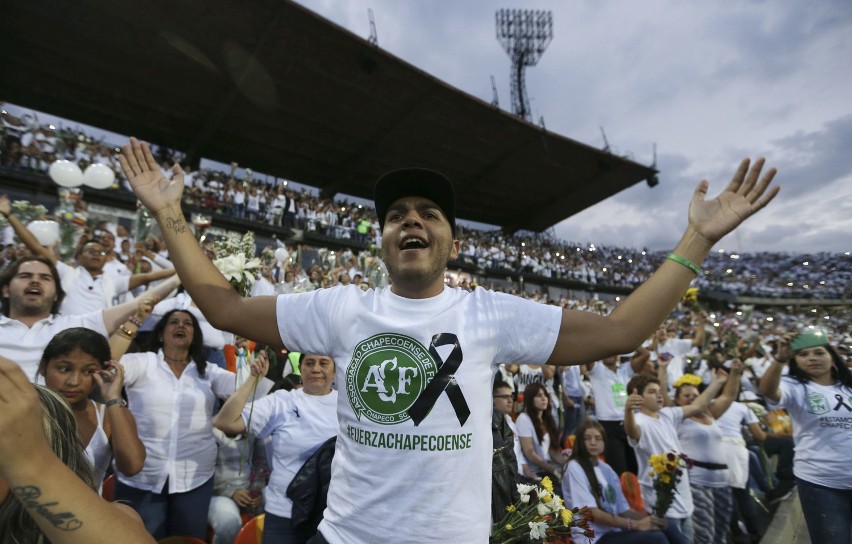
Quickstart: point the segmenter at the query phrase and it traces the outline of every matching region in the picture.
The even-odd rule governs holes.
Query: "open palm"
[[[135,194],[146,208],[153,214],[171,206],[180,207],[180,201],[184,186],[183,179],[183,174],[179,167],[175,164],[173,180],[169,180],[163,176],[159,166],[153,156],[147,143],[139,141],[135,138],[131,137],[129,144],[123,147],[119,160],[122,168]]]
[[[750,159],[743,160],[734,176],[723,192],[713,199],[704,200],[709,186],[706,180],[701,181],[694,193],[689,209],[689,224],[703,237],[711,243],[715,243],[745,220],[768,204],[781,189],[778,185],[766,191],[777,171],[771,167],[761,178],[761,173],[765,160],[759,157],[750,168]]]

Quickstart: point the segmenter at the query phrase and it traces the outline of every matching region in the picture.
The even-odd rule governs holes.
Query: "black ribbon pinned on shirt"
[[[838,402],[834,408],[834,412],[839,410],[841,406],[845,407],[848,411],[852,412],[852,406],[848,405],[845,401],[844,397],[843,396],[839,394],[835,394],[835,398]]]
[[[433,336],[429,349],[430,353],[438,365],[438,371],[407,412],[417,427],[431,410],[442,393],[446,393],[454,409],[459,422],[463,427],[470,414],[470,410],[466,402],[461,389],[455,379],[455,375],[463,359],[462,351],[456,335],[449,333],[441,333]],[[446,360],[442,360],[436,348],[445,345],[454,345]]]

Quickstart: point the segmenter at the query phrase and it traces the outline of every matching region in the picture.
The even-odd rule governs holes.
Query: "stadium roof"
[[[141,2],[106,0],[7,2],[0,23],[0,99],[124,134],[129,134],[198,156],[226,163],[233,160],[259,171],[321,188],[326,196],[340,192],[370,199],[375,178],[389,169],[413,165],[434,168],[448,175],[457,184],[458,217],[516,229],[542,230],[640,181],[653,180],[656,170],[544,130],[454,88],[296,4],[281,0],[181,0]]]

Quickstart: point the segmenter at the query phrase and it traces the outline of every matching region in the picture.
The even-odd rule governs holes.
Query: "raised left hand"
[[[689,226],[712,245],[738,226],[749,217],[767,205],[777,194],[780,189],[777,185],[766,191],[777,171],[771,167],[761,178],[761,172],[765,162],[765,158],[758,158],[752,166],[749,159],[744,159],[728,185],[715,199],[705,200],[709,184],[705,179],[701,181],[695,191],[689,207]]]
[[[256,350],[254,359],[250,362],[251,374],[254,377],[261,377],[265,376],[269,369],[269,362],[265,350]]]

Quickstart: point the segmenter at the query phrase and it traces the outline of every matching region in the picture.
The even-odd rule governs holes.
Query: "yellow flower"
[[[550,493],[553,493],[553,485],[551,479],[547,476],[545,476],[541,481],[541,485],[544,489]]]
[[[510,524],[506,524],[505,527],[506,530],[511,531],[513,528],[514,527]]]
[[[661,481],[666,484],[669,484],[671,481],[671,477],[667,474],[661,474],[660,477]]]
[[[512,504],[511,504],[506,507],[507,512],[514,512],[516,511],[516,507]]]
[[[552,499],[552,495],[549,493],[543,493],[540,498],[541,502],[545,503],[549,503]]]
[[[572,511],[567,509],[563,509],[560,513],[561,520],[564,526],[569,526],[572,521],[573,517]]]
[[[652,470],[648,472],[648,476],[649,478],[653,478],[655,476],[655,472]]]

